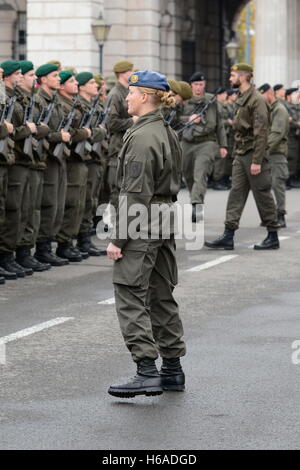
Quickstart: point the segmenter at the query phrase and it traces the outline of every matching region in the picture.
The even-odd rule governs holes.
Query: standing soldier
[[[147,209],[147,214],[152,215],[152,205],[158,207],[162,204],[170,210],[180,188],[180,180],[181,152],[179,142],[175,134],[165,122],[160,110],[161,105],[170,105],[174,102],[167,92],[169,88],[166,77],[158,73],[146,70],[132,74],[129,80],[130,90],[127,100],[130,114],[137,117],[135,125],[126,133],[122,150],[119,156],[117,179],[120,190],[120,204],[118,211],[115,236],[107,248],[108,257],[115,261],[113,277],[117,311],[121,329],[127,346],[137,367],[137,375],[125,384],[112,385],[109,389],[109,394],[122,398],[144,395],[148,396],[162,394],[163,390],[184,391],[185,379],[179,359],[185,355],[185,344],[182,338],[183,329],[179,314],[178,306],[173,296],[173,291],[177,281],[177,269],[175,253],[174,227],[170,224],[169,236],[164,236],[164,231],[159,231],[160,236],[152,239],[146,227],[141,224],[141,238],[131,237],[128,224],[122,226],[122,218],[126,219],[131,207],[136,203],[141,204]],[[160,353],[163,360],[162,370],[158,372],[155,361]],[[122,201],[127,201],[128,211],[122,207]],[[119,228],[128,235],[123,238],[119,233]]]
[[[286,107],[289,114],[290,129],[289,133],[288,144],[288,159],[289,175],[288,186],[292,188],[300,188],[300,183],[298,180],[298,173],[300,170],[299,156],[300,148],[300,142],[299,138],[300,132],[299,101],[299,93],[298,88],[290,88],[286,90]]]
[[[287,160],[288,150],[289,116],[285,106],[276,98],[273,90],[269,84],[264,84],[258,89],[262,94],[267,103],[271,106],[271,128],[268,140],[268,144],[270,156],[270,160],[272,172],[272,188],[274,192],[277,206],[278,225],[283,228],[286,227],[285,214],[286,216],[286,199],[285,195],[286,187],[286,182],[289,176]]]
[[[278,228],[275,203],[271,191],[271,169],[267,157],[267,150],[269,131],[269,109],[261,95],[251,83],[253,72],[251,65],[240,63],[232,67],[230,79],[231,85],[239,87],[240,94],[236,102],[237,108],[234,119],[235,141],[235,157],[233,165],[232,186],[228,199],[224,234],[215,241],[205,243],[206,247],[217,249],[234,250],[234,235],[239,226],[240,219],[250,191],[252,191],[260,216],[268,231],[268,237],[260,244],[253,247],[257,250],[279,249],[280,245],[277,232]]]
[[[228,154],[226,158],[225,177],[224,181],[226,186],[231,190],[232,165],[234,156],[233,154],[234,146],[234,138],[233,119],[235,112],[235,102],[237,98],[238,94],[238,90],[234,89],[228,89],[227,92],[226,110],[227,112],[226,118],[224,124],[227,137],[228,147]]]
[[[51,243],[55,240],[63,221],[67,185],[66,172],[66,164],[65,160],[66,156],[64,144],[70,142],[71,138],[70,133],[64,130],[65,115],[55,93],[60,89],[60,79],[57,65],[51,63],[40,66],[36,71],[40,87],[38,92],[40,111],[48,109],[50,105],[54,103],[54,106],[49,123],[50,132],[47,137],[46,153],[47,165],[44,175],[44,183],[41,210],[41,222],[37,240],[35,257],[42,263],[48,263],[54,266],[64,266],[70,262],[59,257],[53,253]],[[57,148],[57,144],[62,144],[64,149],[64,153],[60,158],[54,153]]]
[[[99,195],[101,186],[102,164],[103,153],[102,144],[107,134],[106,129],[100,125],[101,119],[103,108],[98,99],[98,85],[92,73],[88,72],[81,72],[76,77],[79,87],[79,98],[82,111],[88,115],[91,111],[93,107],[93,102],[96,111],[90,125],[91,132],[90,145],[91,149],[88,153],[86,160],[88,171],[88,177],[85,206],[83,218],[79,230],[77,247],[82,252],[86,252],[91,256],[97,256],[106,255],[105,250],[98,249],[91,241],[91,234],[93,227],[93,218],[95,217],[98,205]],[[99,143],[99,151],[94,151],[94,145]],[[97,101],[95,104],[95,98]]]
[[[212,188],[216,190],[227,190],[231,188],[225,183],[226,177],[226,169],[228,165],[228,153],[225,158],[222,158],[220,154],[219,147],[215,158],[214,165],[213,175],[212,177],[213,181]],[[228,112],[226,102],[228,96],[227,91],[224,87],[219,87],[215,92],[219,106],[227,138],[227,127],[226,123]],[[228,146],[228,139],[227,144]]]
[[[6,121],[5,119],[5,115],[7,99],[5,97],[5,93],[3,79],[3,74],[4,70],[0,67],[0,117],[1,121],[0,128],[0,146],[2,146],[4,140],[7,139],[9,144],[5,150],[0,152],[0,227],[4,224],[6,216],[7,193],[8,177],[9,167],[14,164],[15,158],[13,150],[13,142],[10,138],[14,130],[13,124]],[[13,279],[17,279],[17,274],[13,272],[9,272],[5,270],[0,265],[0,284],[4,284],[6,279],[12,280]]]
[[[86,142],[91,136],[91,130],[84,127],[80,128],[83,112],[79,110],[77,105],[74,110],[74,100],[78,93],[78,82],[71,71],[64,70],[59,73],[60,81],[59,99],[63,112],[66,116],[73,111],[74,117],[70,131],[72,142],[70,149],[70,157],[66,160],[67,176],[67,188],[63,220],[59,231],[56,237],[58,244],[56,255],[72,262],[79,262],[88,257],[88,253],[81,253],[73,244],[73,239],[78,236],[85,208],[88,172],[86,161],[87,158],[84,146],[81,153],[76,152],[77,144],[81,142]]]
[[[276,99],[281,101],[283,105],[284,103],[285,105],[286,90],[283,84],[276,84],[273,88],[275,95],[275,97]]]
[[[115,184],[116,176],[117,161],[118,155],[123,145],[123,137],[126,131],[133,125],[133,121],[131,117],[128,113],[128,107],[126,101],[125,101],[128,94],[128,79],[132,72],[134,65],[130,62],[125,60],[115,64],[114,71],[117,79],[117,83],[108,95],[108,99],[110,106],[110,113],[107,120],[107,125],[110,137],[108,153],[109,160],[108,177],[108,182],[110,189],[110,201],[116,209],[118,203],[118,189]]]
[[[32,150],[32,161],[30,166],[29,179],[29,188],[25,195],[23,203],[28,207],[27,217],[24,221],[22,228],[22,232],[19,238],[16,259],[18,263],[24,268],[30,268],[34,271],[41,272],[51,268],[50,264],[40,263],[35,257],[31,256],[31,250],[35,245],[39,229],[40,223],[41,206],[44,176],[44,171],[46,167],[46,162],[36,152],[36,143],[47,137],[49,130],[48,126],[41,124],[36,124],[36,133],[29,149]],[[20,61],[23,77],[20,85],[17,89],[20,95],[20,100],[22,100],[22,105],[28,114],[28,120],[31,113],[31,121],[37,123],[39,116],[39,109],[36,103],[37,98],[35,86],[36,77],[32,61]],[[24,142],[23,152],[26,146]]]
[[[4,81],[8,98],[15,100],[12,116],[12,121],[14,128],[14,133],[12,137],[14,142],[15,164],[9,167],[8,174],[8,185],[6,207],[6,215],[4,223],[0,227],[0,266],[9,272],[17,274],[18,278],[33,274],[33,270],[19,265],[14,258],[14,253],[17,249],[17,245],[24,223],[27,219],[28,207],[28,198],[26,198],[26,193],[29,189],[29,181],[30,167],[32,163],[32,155],[26,154],[23,151],[24,140],[36,133],[36,127],[34,123],[27,121],[22,104],[22,100],[19,93],[16,90],[16,86],[20,84],[22,79],[21,66],[20,62],[12,60],[1,63],[1,66],[4,71]]]
[[[213,96],[205,92],[206,84],[205,76],[200,72],[196,72],[190,79],[193,92],[193,98],[188,101],[184,108],[184,118],[186,122],[194,122],[193,126],[184,131],[182,140],[183,156],[183,169],[184,175],[190,194],[191,201],[193,208],[192,221],[197,222],[197,215],[196,208],[198,204],[204,204],[204,201],[207,188],[207,180],[212,171],[215,158],[219,145],[221,158],[225,158],[227,154],[227,141],[222,117],[217,103],[210,104],[205,115],[201,118],[196,116],[195,112],[205,106],[212,100]]]

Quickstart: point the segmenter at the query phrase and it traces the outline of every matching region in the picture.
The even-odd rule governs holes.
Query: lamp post
[[[225,46],[225,47],[227,54],[232,63],[236,60],[239,48],[239,46],[237,42],[233,39]]]
[[[100,72],[102,75],[103,71],[103,51],[104,43],[107,39],[111,26],[111,25],[106,24],[102,16],[102,14],[101,13],[99,19],[94,21],[91,25],[94,36],[97,42],[99,47],[100,59]]]

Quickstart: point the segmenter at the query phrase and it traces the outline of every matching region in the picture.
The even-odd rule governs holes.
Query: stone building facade
[[[101,15],[111,27],[110,33],[104,48],[104,74],[110,76],[114,62],[126,58],[132,60],[137,68],[152,68],[173,77],[187,79],[195,69],[203,70],[208,76],[211,89],[226,81],[230,64],[225,47],[234,34],[234,25],[240,11],[246,4],[248,0],[35,0],[0,0],[0,60],[13,56],[20,57],[24,54],[25,45],[18,42],[23,35],[27,37],[26,56],[38,65],[50,59],[60,59],[65,66],[75,66],[78,71],[86,70],[99,71],[99,49],[92,32],[91,23]],[[300,77],[299,19],[300,0],[259,0],[257,4],[256,73],[257,84],[267,81],[289,83]],[[1,8],[1,2],[12,7]],[[24,25],[24,14],[27,19]]]

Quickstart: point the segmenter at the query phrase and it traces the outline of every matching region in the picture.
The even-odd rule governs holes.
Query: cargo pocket
[[[22,188],[21,187],[21,183],[14,183],[8,185],[6,208],[9,211],[15,211],[19,209],[22,203],[22,196],[21,192]]]
[[[143,268],[146,252],[140,251],[126,250],[122,252],[123,258],[115,262],[113,272],[113,282],[119,284],[131,286],[138,286],[142,285],[144,278],[144,272]]]
[[[133,192],[138,193],[142,192],[143,184],[144,180],[145,162],[141,160],[134,156],[128,156],[124,164],[125,167],[123,184],[122,185],[122,189],[126,192]]]

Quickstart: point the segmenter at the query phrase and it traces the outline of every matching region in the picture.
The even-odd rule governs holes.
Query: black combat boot
[[[28,268],[33,270],[35,272],[42,272],[51,269],[51,265],[50,264],[40,263],[37,259],[32,256],[31,257],[31,253],[30,248],[23,247],[19,247],[16,252],[16,260],[20,266],[24,268],[24,269]]]
[[[254,250],[264,250],[279,249],[280,247],[280,243],[278,237],[278,233],[276,232],[268,232],[268,236],[267,237],[261,244],[257,245],[254,246]]]
[[[18,276],[17,275],[15,272],[11,272],[7,271],[1,267],[0,268],[0,276],[6,280],[16,280]]]
[[[36,249],[35,258],[41,263],[47,263],[51,265],[52,266],[59,267],[64,266],[69,264],[68,260],[57,257],[52,251],[51,246],[51,242],[49,241],[45,241],[47,242],[40,242],[36,244]]]
[[[24,278],[26,274],[25,273],[24,269],[16,263],[14,259],[13,254],[7,253],[5,254],[1,254],[0,257],[0,265],[5,271],[17,276],[19,278]]]
[[[164,391],[185,391],[185,375],[182,369],[180,362],[180,358],[172,358],[168,359],[163,357],[163,361],[160,373],[162,380],[162,386]]]
[[[199,222],[204,220],[204,206],[203,204],[199,204],[193,203],[192,206],[192,222],[195,223]]]
[[[97,257],[102,256],[106,256],[107,254],[106,250],[99,249],[92,243],[90,234],[88,233],[82,233],[78,235],[77,246],[77,247],[80,251],[81,252],[87,252],[90,256]]]
[[[234,250],[234,235],[235,231],[231,229],[225,228],[224,234],[222,236],[211,242],[205,242],[205,246],[214,249]]]
[[[226,191],[230,188],[225,184],[224,178],[220,179],[222,180],[214,181],[213,184],[213,189],[215,190],[222,191]]]
[[[6,284],[5,283],[5,278],[0,276],[0,285]]]
[[[137,363],[137,375],[124,384],[111,385],[108,391],[110,395],[121,398],[130,398],[134,397],[138,395],[143,395],[150,396],[161,395],[163,392],[162,383],[161,385],[162,380],[160,375],[156,367],[154,360],[145,358]]]
[[[64,243],[58,243],[58,246],[56,251],[56,255],[61,258],[66,259],[71,262],[79,262],[83,261],[83,259],[81,255],[73,251],[73,247],[72,243],[68,242]]]
[[[83,259],[87,259],[91,256],[87,253],[89,252],[80,251],[77,246],[72,245],[71,250],[72,248],[72,250],[76,255],[80,255]]]
[[[286,228],[286,225],[285,214],[282,213],[278,213],[278,216],[277,223],[280,228]]]

